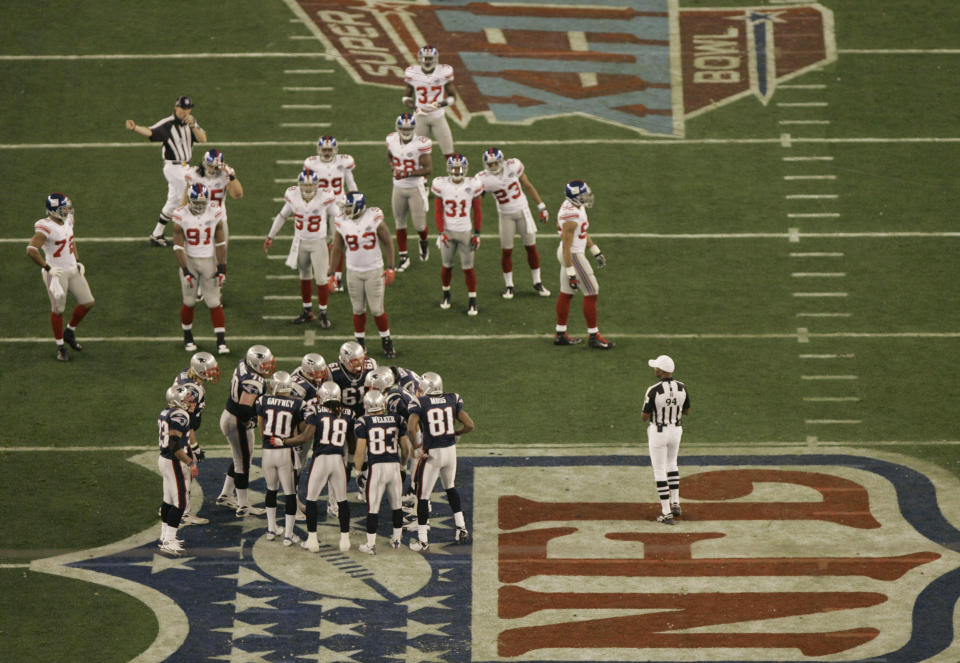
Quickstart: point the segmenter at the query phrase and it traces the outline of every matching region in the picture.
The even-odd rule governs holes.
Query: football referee
[[[682,512],[679,500],[679,486],[678,455],[682,434],[681,418],[689,413],[691,403],[689,393],[684,383],[673,378],[675,364],[672,358],[666,355],[662,355],[648,361],[659,381],[647,389],[644,397],[641,417],[644,422],[648,422],[647,432],[650,458],[661,508],[661,513],[656,520],[667,525],[673,525]]]
[[[162,142],[163,173],[168,183],[167,200],[161,211],[158,222],[149,238],[151,245],[164,247],[170,245],[163,235],[165,226],[171,219],[174,210],[182,204],[185,186],[185,174],[192,156],[193,142],[207,143],[207,134],[198,124],[196,119],[192,114],[193,102],[189,96],[180,96],[175,102],[174,113],[148,127],[139,125],[128,119],[125,123],[126,128],[146,137],[155,142]]]

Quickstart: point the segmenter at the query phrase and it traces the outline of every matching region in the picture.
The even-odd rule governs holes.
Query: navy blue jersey
[[[406,421],[409,417],[409,409],[411,404],[416,398],[405,390],[399,387],[395,384],[384,393],[388,412],[392,414],[396,414],[400,416]]]
[[[304,376],[301,368],[297,368],[291,374],[293,381],[293,395],[307,402],[311,402],[315,400],[318,387]]]
[[[394,375],[395,385],[412,395],[416,396],[420,385],[420,376],[412,370],[397,366],[389,367]]]
[[[266,441],[273,436],[284,440],[297,434],[299,424],[303,421],[306,415],[305,410],[306,406],[303,400],[294,397],[273,395],[261,395],[254,404],[257,415],[264,420],[262,440],[262,449],[277,448]]]
[[[349,410],[337,412],[321,407],[312,410],[305,419],[306,423],[314,425],[316,429],[313,446],[313,455],[330,454],[342,455],[350,433],[354,425],[354,419]]]
[[[241,359],[231,378],[230,392],[225,406],[226,410],[240,419],[241,423],[245,425],[256,418],[256,412],[254,406],[243,406],[238,403],[243,393],[251,393],[258,397],[266,391],[265,379],[246,365],[245,361]]]
[[[353,412],[355,418],[363,414],[363,397],[366,391],[364,384],[365,378],[369,372],[378,367],[374,360],[367,358],[364,362],[363,370],[358,373],[351,373],[337,361],[328,365],[330,372],[330,380],[334,381],[341,389],[341,404]]]
[[[203,394],[196,407],[190,415],[191,423],[191,429],[197,432],[202,422],[202,416],[205,405],[205,398],[206,390],[201,381],[193,378],[189,375],[189,367],[178,373],[174,381],[174,385],[194,384],[200,386]]]
[[[190,417],[187,411],[180,408],[166,408],[159,413],[157,420],[159,436],[158,441],[161,456],[170,459],[176,459],[176,452],[180,449],[189,449],[188,435],[190,428]]]
[[[400,438],[406,435],[406,422],[400,417],[393,414],[378,414],[376,415],[363,415],[356,420],[355,429],[355,435],[357,439],[367,439],[367,462],[371,464],[383,462],[400,462]]]
[[[428,451],[435,448],[448,447],[456,444],[455,431],[455,423],[460,412],[463,408],[463,402],[459,394],[453,393],[422,395],[410,404],[410,414],[416,413],[419,417],[419,428],[421,432],[424,450]]]

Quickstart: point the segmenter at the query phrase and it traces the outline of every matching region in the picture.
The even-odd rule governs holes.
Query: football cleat
[[[197,350],[197,346],[195,342],[191,331],[185,330],[183,333],[183,340],[184,350],[188,352],[192,352]]]
[[[363,336],[355,336],[354,342],[360,346],[364,351],[364,353],[366,349],[365,342],[365,337]]]
[[[181,527],[189,525],[205,525],[210,523],[209,519],[203,518],[192,514],[188,514],[182,517],[180,525]]]
[[[230,351],[228,346],[224,343],[221,343],[217,344],[217,353],[220,354],[229,354]]]
[[[666,525],[674,525],[675,521],[671,512],[667,514],[662,514],[657,517],[656,521],[662,523]]]
[[[419,257],[421,261],[428,261],[429,257],[429,244],[428,240],[418,239],[419,245]]]
[[[315,553],[319,552],[320,547],[315,535],[309,538],[301,544],[302,548],[310,552]]]
[[[681,507],[679,503],[671,503],[670,508],[671,506],[671,514],[676,517],[682,516],[682,511]]]
[[[159,544],[159,551],[172,557],[180,557],[185,550],[174,540],[168,540]]]
[[[266,538],[268,541],[272,541],[276,539],[279,535],[279,533],[273,530],[268,529],[266,534]]]
[[[319,311],[317,321],[318,319],[318,325],[323,329],[329,329],[332,325],[327,315],[326,311]]]
[[[606,339],[598,333],[594,333],[589,335],[589,347],[596,349],[611,349],[615,347],[615,343]]]
[[[335,292],[343,292],[344,290],[343,280],[342,276],[335,276]]]
[[[313,321],[315,317],[312,310],[304,310],[298,317],[292,320],[292,324],[301,324]]]
[[[407,252],[400,252],[397,266],[396,271],[401,272],[406,271],[410,267],[411,263]]]
[[[341,533],[341,537],[339,543],[339,549],[341,552],[345,552],[349,550],[351,546],[350,542],[349,537],[346,533]]]
[[[300,543],[299,537],[294,534],[289,537],[285,536],[283,540],[283,544],[286,548]]]
[[[250,510],[249,506],[238,506],[234,514],[238,517],[244,517],[248,514]]]
[[[565,332],[556,332],[554,340],[554,345],[563,346],[575,345],[582,342],[582,338],[571,337]]]
[[[467,529],[458,527],[456,531],[455,538],[456,543],[461,544],[465,544],[470,541],[470,537]]]
[[[415,539],[410,542],[409,546],[411,550],[418,552],[425,552],[429,551],[429,542],[423,542],[418,539]]]
[[[161,235],[162,236],[158,236],[152,235],[148,237],[150,246],[164,247],[168,247],[169,243],[167,239]]]
[[[442,299],[440,305],[441,309],[451,309],[451,294],[449,290],[447,290],[442,292]]]
[[[82,351],[82,346],[76,341],[75,331],[68,327],[63,330],[63,339],[67,345],[69,345],[73,350],[78,351]]]
[[[386,358],[391,359],[396,357],[396,353],[391,337],[387,336],[381,338],[382,346],[383,351]]]
[[[365,543],[359,545],[358,550],[363,553],[370,555],[376,555],[376,546]]]
[[[327,507],[327,514],[330,516],[335,518],[338,517],[339,511],[338,505],[336,503],[330,502]]]
[[[59,361],[65,362],[70,361],[66,351],[66,347],[63,345],[59,345],[58,347],[56,359]]]
[[[229,495],[221,494],[216,499],[215,503],[220,506],[224,506],[233,509],[237,509],[238,505],[234,497]]]
[[[394,549],[399,549],[402,545],[402,539],[400,538],[393,538],[395,539],[391,539],[391,547]]]
[[[515,291],[514,286],[506,286],[501,294],[502,298],[508,300],[513,299],[515,295]]]
[[[478,315],[478,310],[477,303],[475,298],[470,298],[467,311],[467,316],[474,316]]]
[[[250,515],[261,516],[265,515],[265,509],[253,506],[247,506]]]
[[[542,282],[538,282],[533,285],[533,289],[542,297],[550,297],[551,293],[543,284]]]

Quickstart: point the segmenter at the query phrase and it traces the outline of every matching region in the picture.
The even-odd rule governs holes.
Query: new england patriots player
[[[187,476],[194,477],[198,475],[197,463],[188,455],[189,444],[190,414],[196,406],[195,390],[183,385],[173,385],[166,390],[167,407],[160,412],[157,419],[159,451],[158,467],[163,480],[163,502],[161,508],[161,534],[159,546],[161,552],[177,557],[183,553],[183,542],[177,536],[182,515],[187,505],[188,493]]]
[[[417,508],[418,538],[410,543],[411,550],[426,551],[428,547],[428,520],[429,512],[428,501],[438,478],[442,481],[453,514],[456,527],[455,539],[457,543],[465,543],[470,540],[461,506],[461,500],[455,484],[457,462],[455,445],[459,437],[474,430],[474,422],[464,409],[462,398],[456,393],[443,391],[442,377],[432,371],[422,375],[423,393],[411,406],[409,422],[410,430],[420,430],[423,451],[415,473],[419,492]],[[462,424],[461,429],[456,429],[456,420]]]

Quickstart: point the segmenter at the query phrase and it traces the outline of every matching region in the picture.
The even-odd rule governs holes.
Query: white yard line
[[[64,61],[89,60],[93,61],[104,60],[152,60],[175,59],[239,59],[254,58],[258,59],[267,58],[320,58],[328,60],[335,58],[327,53],[279,52],[256,52],[254,53],[183,53],[161,54],[104,54],[68,55],[0,55],[0,61]]]

